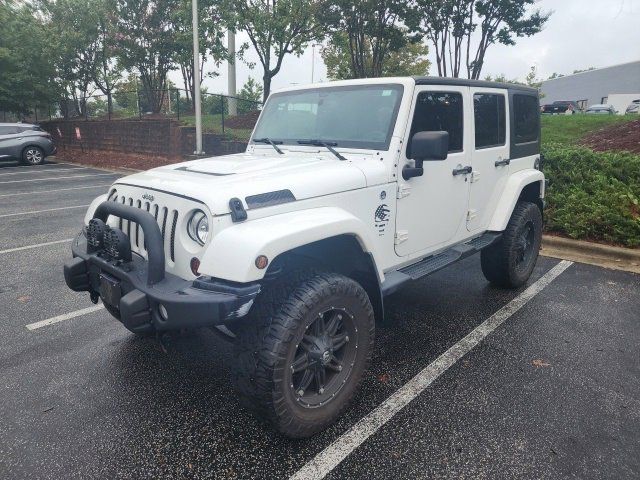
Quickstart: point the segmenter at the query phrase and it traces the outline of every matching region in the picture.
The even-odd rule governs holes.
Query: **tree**
[[[243,114],[252,111],[258,110],[258,107],[261,102],[263,94],[263,88],[253,77],[249,77],[248,79],[242,87],[238,95],[241,100],[238,101],[237,109],[239,114]]]
[[[319,17],[330,33],[329,47],[323,51],[323,58],[329,61],[328,67],[332,69],[332,78],[359,78],[378,77],[383,74],[385,62],[393,52],[398,52],[408,44],[417,40],[409,35],[408,29],[403,26],[403,21],[415,11],[410,7],[411,2],[400,0],[328,0],[323,2]],[[350,65],[348,70],[342,58],[347,53]]]
[[[115,0],[115,9],[117,17],[118,32],[117,37],[118,45],[117,54],[120,65],[128,70],[137,70],[143,87],[144,94],[152,112],[156,113],[160,112],[166,95],[167,79],[168,72],[174,69],[176,64],[176,52],[180,49],[176,37],[175,21],[180,7],[180,0]]]
[[[407,43],[404,47],[388,54],[383,60],[380,76],[386,77],[395,76],[427,75],[431,64],[427,58],[429,48],[423,43],[417,41]],[[323,48],[321,53],[327,69],[328,77],[333,80],[357,78],[357,74],[353,68],[347,35],[343,33],[335,33],[328,44]],[[364,60],[365,70],[373,71],[372,61],[373,53],[370,42],[364,52]]]
[[[49,40],[44,24],[31,5],[27,3],[19,4],[5,0],[0,3],[0,23],[1,27],[0,40],[0,110],[21,114],[27,114],[33,106],[50,104],[57,94],[56,85],[51,81],[55,76],[55,69],[47,47]]]
[[[541,31],[551,13],[543,13],[538,9],[528,13],[526,9],[535,4],[535,0],[416,0],[419,23],[409,23],[410,28],[420,28],[434,45],[439,75],[459,77],[462,73],[463,59],[468,79],[480,79],[486,54],[491,45],[498,43],[505,45],[515,45],[515,37],[531,36]]]
[[[107,97],[107,108],[109,115],[112,111],[112,100],[111,96],[114,84],[120,77],[122,72],[114,58],[115,42],[115,19],[111,13],[113,5],[111,0],[41,0],[41,11],[47,20],[47,27],[50,38],[51,51],[58,71],[58,81],[65,93],[64,105],[69,103],[65,99],[71,97],[79,114],[86,111],[86,98],[92,85],[100,89]],[[68,113],[65,106],[63,113]]]
[[[316,21],[319,4],[319,0],[224,0],[224,9],[227,13],[227,20],[231,29],[246,32],[263,68],[263,97],[265,101],[270,92],[272,79],[279,73],[284,57],[289,54],[301,55],[309,42],[321,38],[322,34],[320,26]]]

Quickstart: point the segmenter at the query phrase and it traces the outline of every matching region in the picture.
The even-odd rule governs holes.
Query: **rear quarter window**
[[[539,123],[539,112],[538,99],[533,95],[513,94],[513,101],[514,129],[514,138],[516,144],[534,142],[538,141],[540,128]]]

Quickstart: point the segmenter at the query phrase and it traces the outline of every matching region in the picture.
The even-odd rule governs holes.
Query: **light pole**
[[[236,83],[236,69],[235,56],[236,52],[235,45],[235,32],[231,30],[228,30],[228,54],[229,58],[228,65],[228,93],[229,97],[228,101],[229,115],[233,116],[237,115]]]
[[[312,44],[312,60],[311,79],[311,83],[315,82],[314,81],[314,77],[315,59],[315,47],[319,45],[318,44],[314,44],[316,43]]]
[[[192,18],[193,40],[193,47],[194,85],[195,120],[196,128],[196,149],[194,152],[195,155],[203,155],[204,153],[202,146],[202,128],[201,103],[200,80],[199,49],[198,20],[198,7],[197,0],[192,0]]]

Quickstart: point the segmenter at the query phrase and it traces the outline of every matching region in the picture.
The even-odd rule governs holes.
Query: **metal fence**
[[[0,121],[7,122],[23,121],[33,123],[60,119],[94,121],[114,121],[124,119],[149,119],[172,118],[184,125],[196,125],[192,99],[190,93],[183,89],[174,88],[149,92],[142,90],[116,91],[109,96],[101,94],[69,99],[49,105],[25,106],[26,115],[19,115],[0,111]],[[201,100],[204,131],[240,138],[248,138],[262,106],[262,102],[219,94],[202,92]]]

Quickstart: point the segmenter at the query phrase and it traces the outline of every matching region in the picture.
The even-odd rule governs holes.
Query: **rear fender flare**
[[[544,175],[541,171],[529,169],[514,173],[509,178],[498,203],[487,230],[492,231],[504,231],[509,221],[516,204],[523,190],[526,186],[537,182],[540,186],[540,198],[544,198]]]

